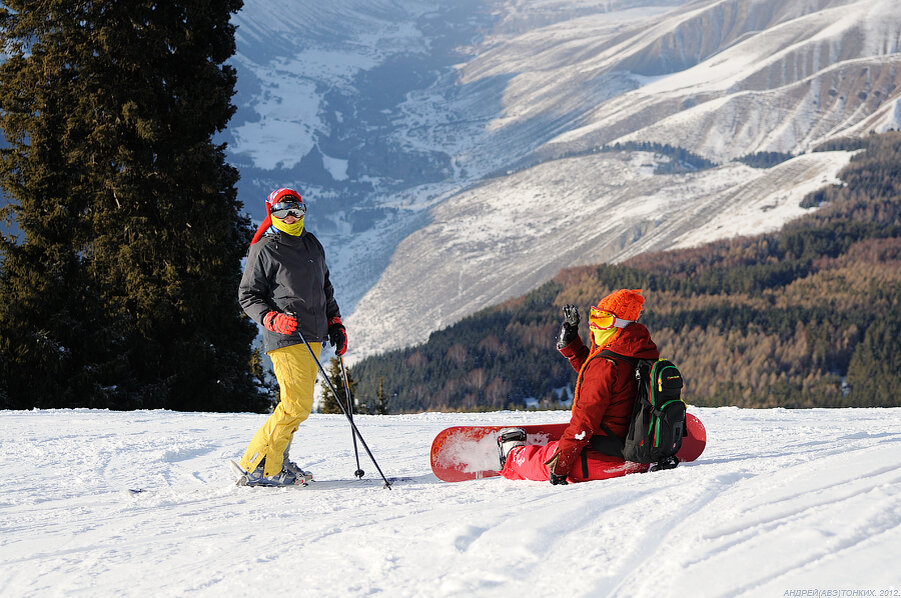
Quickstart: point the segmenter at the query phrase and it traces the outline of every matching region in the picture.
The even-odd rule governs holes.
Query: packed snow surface
[[[315,415],[301,425],[291,452],[294,459],[314,472],[317,480],[306,487],[271,489],[235,487],[227,461],[238,457],[265,415],[77,410],[0,412],[0,450],[4,472],[0,502],[0,596],[241,596],[275,594],[321,596],[774,596],[797,595],[852,595],[897,596],[901,581],[897,562],[901,531],[901,409],[756,410],[692,408],[708,427],[708,448],[699,460],[670,471],[567,486],[493,478],[459,483],[441,483],[431,473],[428,460],[430,441],[442,428],[464,424],[511,424],[566,421],[566,412],[433,413],[390,416],[358,416],[359,427],[386,475],[397,480],[388,491],[361,448],[364,479],[356,480],[350,429],[343,416]]]

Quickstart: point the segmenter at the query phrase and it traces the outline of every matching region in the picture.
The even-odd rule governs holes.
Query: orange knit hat
[[[603,298],[597,307],[610,312],[624,320],[634,321],[638,319],[641,313],[642,307],[645,300],[641,293],[641,289],[630,290],[624,289],[620,289]]]

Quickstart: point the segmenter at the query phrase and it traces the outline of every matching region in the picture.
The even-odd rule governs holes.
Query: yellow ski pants
[[[318,367],[303,343],[273,350],[267,353],[272,360],[274,372],[280,388],[280,402],[263,426],[256,432],[240,462],[241,467],[246,471],[253,471],[265,456],[264,476],[273,476],[281,471],[285,451],[300,423],[306,419],[312,411],[315,382],[318,371]],[[318,360],[322,347],[322,343],[309,343]]]

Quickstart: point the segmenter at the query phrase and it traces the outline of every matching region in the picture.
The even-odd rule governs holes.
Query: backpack
[[[675,467],[679,461],[675,456],[682,443],[682,439],[687,433],[685,420],[686,406],[681,397],[683,379],[680,371],[671,361],[664,359],[653,360],[628,357],[605,349],[599,354],[628,362],[634,368],[637,385],[634,407],[627,434],[623,439],[614,436],[606,426],[601,426],[608,436],[595,435],[592,439],[592,447],[604,453],[622,457],[627,461],[639,463],[657,463],[655,470]],[[621,452],[610,451],[612,439],[617,440],[616,446],[621,448]]]

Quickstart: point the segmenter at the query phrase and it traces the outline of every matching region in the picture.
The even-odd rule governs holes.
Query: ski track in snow
[[[235,487],[227,460],[238,457],[265,415],[71,410],[0,412],[0,448],[5,472],[0,498],[0,596],[113,596],[252,595],[274,588],[317,596],[492,596],[501,591],[520,596],[779,596],[795,588],[884,590],[901,586],[896,560],[901,535],[901,409],[788,410],[692,409],[708,428],[708,448],[698,461],[673,470],[563,487],[494,478],[452,484],[440,482],[429,472],[428,453],[432,438],[446,426],[474,424],[503,425],[566,421],[566,412],[519,412],[358,416],[357,423],[387,477],[398,478],[387,491],[361,446],[362,480],[356,480],[350,429],[342,416],[313,415],[298,431],[291,457],[314,472],[317,480],[307,487],[260,489]]]

